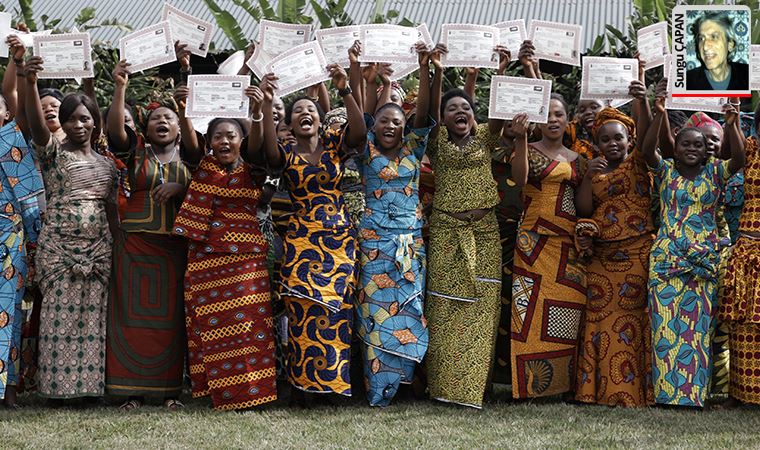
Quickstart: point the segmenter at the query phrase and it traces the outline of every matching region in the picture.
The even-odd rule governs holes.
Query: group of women
[[[188,88],[180,83],[172,104],[147,104],[145,116],[135,115],[127,104],[130,65],[123,60],[115,68],[113,101],[103,116],[90,95],[37,89],[37,78],[45,63],[38,56],[26,57],[22,42],[10,36],[11,59],[3,84],[0,153],[4,273],[0,290],[0,394],[12,408],[22,379],[53,404],[76,398],[124,397],[122,410],[138,409],[149,396],[161,398],[168,409],[179,409],[185,373],[190,377],[192,397],[209,396],[216,409],[248,409],[278,399],[278,379],[287,379],[296,401],[308,402],[319,394],[351,395],[359,387],[373,406],[388,406],[403,384],[424,384],[432,399],[480,408],[492,382],[511,384],[514,399],[560,395],[577,402],[629,406],[657,404],[705,407],[717,374],[730,373],[729,392],[733,402],[760,403],[760,372],[753,360],[760,351],[760,190],[760,159],[756,137],[745,138],[739,126],[739,103],[726,104],[723,126],[705,114],[695,114],[688,125],[672,124],[664,108],[666,82],[658,84],[652,106],[642,77],[630,85],[631,116],[597,101],[581,101],[574,119],[563,97],[553,93],[546,124],[530,124],[525,113],[510,120],[476,124],[473,95],[479,72],[468,68],[464,88],[442,92],[446,47],[418,44],[419,82],[416,98],[392,82],[390,64],[360,65],[361,42],[349,48],[350,69],[329,65],[331,83],[344,106],[330,110],[328,88],[319,84],[286,104],[276,96],[278,78],[272,73],[244,91],[251,104],[249,120],[214,118],[203,135],[184,114]],[[525,41],[517,58],[526,77],[541,77],[531,42]],[[712,345],[718,322],[728,337],[729,372],[717,370],[724,347]],[[34,317],[27,304],[39,315],[38,331],[22,343],[22,322]],[[189,51],[176,44],[182,79],[191,72]],[[510,51],[497,46],[500,75],[510,64]]]

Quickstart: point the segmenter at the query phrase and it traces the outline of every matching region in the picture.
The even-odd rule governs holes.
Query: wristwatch
[[[342,97],[344,97],[351,94],[352,92],[352,90],[350,86],[346,86],[344,89],[340,89],[337,91],[339,96]]]

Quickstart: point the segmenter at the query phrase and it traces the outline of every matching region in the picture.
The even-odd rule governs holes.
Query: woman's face
[[[550,102],[550,104],[547,123],[541,125],[541,131],[543,136],[551,140],[557,140],[562,139],[563,136],[568,123],[567,112],[562,102],[553,98]]]
[[[124,112],[124,122],[126,126],[133,130],[136,130],[135,122],[131,113],[129,110],[125,109]]]
[[[79,145],[84,145],[90,143],[95,124],[94,119],[87,108],[83,105],[80,104],[61,126],[68,140],[74,144]]]
[[[374,129],[376,141],[383,150],[394,150],[400,147],[403,137],[403,132],[406,124],[406,120],[404,114],[396,108],[385,108],[379,113],[375,119]]]
[[[179,121],[175,112],[166,107],[159,107],[150,114],[147,126],[147,137],[149,142],[154,145],[165,146],[176,143],[179,135]]]
[[[597,147],[608,162],[622,162],[627,157],[630,144],[628,132],[625,126],[618,122],[609,122],[602,126],[597,132]]]
[[[238,161],[240,157],[240,150],[243,138],[240,131],[240,128],[232,123],[227,122],[223,122],[216,125],[210,138],[210,143],[213,155],[219,163],[225,166],[232,165]]]
[[[40,100],[44,118],[47,126],[50,132],[54,132],[61,128],[58,116],[61,103],[58,99],[50,95],[47,95]]]
[[[6,104],[4,100],[0,99],[0,126],[4,125],[7,120],[9,119],[10,115]]]
[[[403,97],[402,99],[397,89],[391,89],[390,100],[391,103],[394,103],[400,106],[403,106]]]
[[[443,122],[447,129],[450,135],[456,136],[461,138],[470,134],[474,123],[474,113],[468,101],[462,97],[453,97],[448,100],[444,106],[443,115]]]
[[[705,161],[706,153],[705,139],[702,133],[696,130],[690,130],[682,133],[681,137],[676,143],[674,151],[674,159],[684,165],[690,167],[701,165]]]
[[[717,157],[720,153],[720,149],[722,141],[722,131],[717,127],[713,125],[709,125],[700,128],[700,129],[705,137],[707,143],[706,152],[708,157]]]
[[[290,126],[295,137],[311,137],[318,133],[321,123],[319,112],[314,102],[308,99],[301,99],[294,104],[291,114],[290,121]]]
[[[295,139],[290,128],[284,121],[280,121],[277,125],[276,131],[278,140],[283,144],[294,143]]]
[[[281,98],[276,96],[274,97],[272,105],[273,109],[273,117],[275,122],[278,123],[285,117],[285,106]]]
[[[580,124],[587,130],[591,130],[598,112],[603,109],[604,105],[599,100],[581,100],[578,105],[577,117]]]

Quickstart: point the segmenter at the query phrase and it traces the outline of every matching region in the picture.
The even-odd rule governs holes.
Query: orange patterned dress
[[[646,163],[636,149],[619,167],[609,173],[597,175],[593,179],[593,220],[600,230],[594,241],[593,256],[587,268],[588,301],[578,360],[576,399],[582,402],[608,405],[639,406],[653,403],[651,379],[651,337],[647,308],[647,281],[649,266],[649,254],[653,239],[654,226],[650,212],[651,181]]]

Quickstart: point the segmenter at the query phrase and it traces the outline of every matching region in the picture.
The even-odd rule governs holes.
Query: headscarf
[[[719,134],[722,140],[723,134],[723,129],[720,123],[709,116],[703,112],[696,112],[688,119],[684,125],[684,127],[694,127],[700,129],[706,128],[711,126],[717,129]]]
[[[400,84],[396,81],[392,81],[390,85],[391,89],[395,90],[399,97],[402,101],[406,98],[406,93],[405,91]],[[377,95],[379,96],[383,90],[383,86],[379,86],[377,90]]]
[[[322,122],[322,126],[323,130],[329,129],[333,124],[338,123],[343,124],[348,121],[347,116],[347,111],[345,107],[339,107],[333,109],[326,113]]]
[[[171,102],[163,102],[153,101],[143,108],[137,105],[134,109],[135,113],[132,117],[141,130],[146,131],[149,117],[152,112],[161,107],[165,107],[177,113],[178,113],[178,108],[175,102],[171,98]]]
[[[63,93],[59,90],[54,88],[44,88],[39,90],[39,98],[41,99],[48,96],[52,97],[56,99],[60,102],[62,102],[64,97]]]
[[[629,142],[636,144],[636,126],[633,120],[629,116],[614,108],[610,107],[606,107],[597,114],[591,131],[594,138],[595,139],[600,128],[604,125],[611,122],[617,122],[623,125],[627,129]]]

